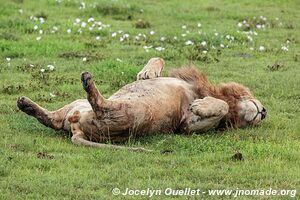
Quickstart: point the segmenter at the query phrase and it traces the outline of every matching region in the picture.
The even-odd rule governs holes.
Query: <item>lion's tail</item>
[[[206,76],[194,67],[184,67],[176,69],[175,69],[171,71],[169,75],[170,77],[174,77],[180,79],[181,79],[194,85],[197,92],[200,97],[210,96],[212,92],[216,89],[215,88],[208,80]]]

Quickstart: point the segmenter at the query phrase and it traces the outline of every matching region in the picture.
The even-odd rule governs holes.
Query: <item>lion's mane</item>
[[[221,99],[228,103],[229,107],[229,111],[227,115],[222,119],[218,128],[224,128],[229,126],[235,128],[240,127],[240,118],[238,113],[239,109],[239,102],[244,98],[252,98],[253,96],[248,88],[240,84],[234,82],[226,83],[222,83],[218,85],[214,85],[209,82],[206,76],[194,67],[185,67],[181,68],[175,69],[170,72],[170,77],[174,77],[188,82],[193,85],[194,85],[196,92],[199,96],[199,98],[203,98],[209,96],[216,98]]]

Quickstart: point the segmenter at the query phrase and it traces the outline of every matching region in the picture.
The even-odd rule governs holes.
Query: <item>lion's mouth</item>
[[[263,107],[261,111],[260,111],[258,106],[255,101],[251,100],[250,100],[255,106],[257,110],[257,112],[253,119],[250,121],[254,121],[259,115],[260,113],[261,117],[261,120],[265,119],[267,114],[267,110]]]

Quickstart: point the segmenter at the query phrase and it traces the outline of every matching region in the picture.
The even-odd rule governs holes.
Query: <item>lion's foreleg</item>
[[[150,79],[163,76],[162,75],[162,74],[164,67],[165,63],[163,59],[161,58],[151,58],[141,71],[137,74],[137,80],[141,80]]]

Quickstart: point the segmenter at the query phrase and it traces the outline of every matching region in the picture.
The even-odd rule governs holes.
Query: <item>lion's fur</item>
[[[99,142],[122,142],[133,137],[161,133],[165,134],[172,133],[176,133],[189,134],[195,132],[203,132],[215,128],[221,129],[229,127],[240,128],[249,125],[255,125],[265,118],[267,113],[266,110],[260,102],[252,96],[248,88],[235,82],[216,85],[211,84],[205,75],[200,72],[194,67],[186,67],[173,70],[170,74],[171,77],[160,77],[164,64],[163,60],[159,58],[152,58],[138,76],[138,80],[123,87],[106,100],[97,89],[89,72],[85,72],[81,74],[81,79],[83,87],[87,94],[87,99],[81,99],[73,102],[56,111],[51,112],[43,108],[28,98],[24,97],[20,97],[17,102],[18,107],[27,114],[35,117],[43,124],[57,130],[64,130],[73,132],[72,142],[76,144],[100,148],[107,148],[120,149],[125,147],[107,144],[99,144]],[[135,151],[146,150],[142,148],[128,148]]]
[[[240,124],[240,117],[238,116],[239,106],[239,101],[244,97],[252,97],[250,90],[246,87],[240,84],[234,82],[228,83],[223,83],[218,85],[214,85],[210,83],[205,75],[199,71],[194,67],[185,67],[172,70],[169,75],[176,78],[184,80],[194,85],[198,95],[199,95],[199,98],[203,98],[207,96],[211,96],[218,99],[221,99],[228,103],[229,107],[229,111],[227,115],[223,119],[220,124],[220,129],[222,125],[223,126],[229,126],[237,128]]]

